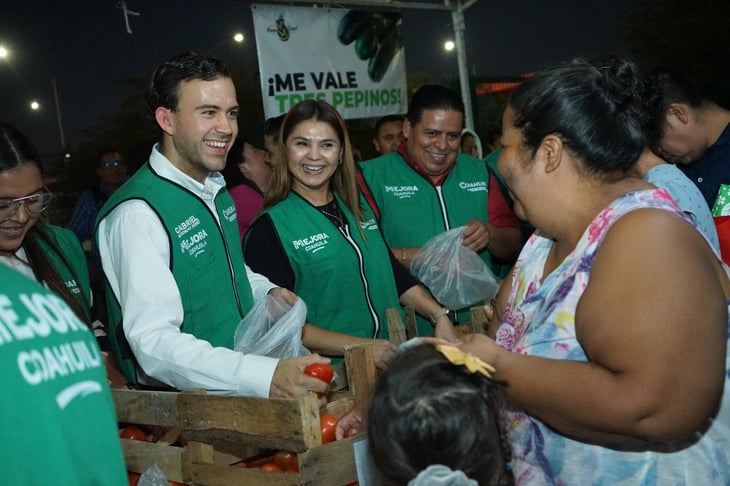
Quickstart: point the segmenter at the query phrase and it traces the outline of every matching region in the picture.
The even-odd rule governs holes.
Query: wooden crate
[[[173,392],[112,389],[119,422],[174,428],[180,431],[185,440],[185,447],[121,439],[128,470],[141,473],[156,463],[168,479],[180,482],[203,485],[304,485],[341,486],[357,481],[353,448],[355,443],[365,439],[365,434],[327,444],[321,444],[319,400],[312,394],[292,399],[271,399],[217,395],[199,391]],[[376,378],[372,345],[353,345],[345,351],[345,357],[349,392],[332,392],[323,413],[339,418],[350,410],[355,402],[366,398]],[[248,469],[233,465],[272,448],[297,452],[300,472],[268,472],[252,468]]]
[[[185,447],[121,439],[128,470],[142,473],[153,464],[157,464],[169,480],[201,485],[304,485],[341,486],[357,480],[353,448],[354,443],[364,439],[365,434],[323,445],[321,441],[319,400],[312,394],[293,399],[270,399],[213,395],[202,392],[163,392],[114,389],[113,394],[119,420],[123,422],[179,428],[185,440]],[[300,472],[270,472],[233,465],[259,453],[263,449],[285,449],[298,453]],[[325,409],[325,413],[340,417],[352,407],[353,399],[349,394],[340,394],[340,398],[331,401]]]

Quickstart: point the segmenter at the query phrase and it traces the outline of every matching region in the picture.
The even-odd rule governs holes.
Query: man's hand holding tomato
[[[330,359],[314,354],[313,355],[298,357],[279,361],[273,377],[269,393],[270,398],[287,398],[294,397],[305,394],[309,392],[314,392],[324,395],[328,391],[329,385],[321,380],[312,377],[304,373],[305,368],[309,365],[316,364],[330,364]],[[326,404],[326,399],[322,398],[323,405]]]

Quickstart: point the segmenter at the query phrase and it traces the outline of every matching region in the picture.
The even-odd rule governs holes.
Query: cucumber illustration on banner
[[[357,10],[350,10],[340,21],[337,32],[338,38],[342,44],[349,45],[354,41],[355,52],[360,60],[369,60],[368,67],[368,74],[371,80],[376,82],[380,81],[387,70],[391,62],[402,47],[402,22],[400,13],[391,12],[387,13]]]

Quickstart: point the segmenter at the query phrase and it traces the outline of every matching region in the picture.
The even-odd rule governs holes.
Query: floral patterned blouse
[[[698,432],[695,443],[660,452],[631,452],[612,449],[571,440],[512,404],[505,413],[506,426],[513,455],[513,468],[517,484],[580,485],[730,485],[730,350],[726,362],[726,382],[720,410],[705,434]],[[544,265],[553,241],[535,233],[523,248],[512,276],[512,287],[502,325],[498,330],[496,340],[499,345],[516,353],[558,359],[588,361],[575,333],[575,312],[580,299],[589,282],[592,265],[600,245],[611,226],[623,215],[636,209],[649,207],[667,210],[689,221],[663,188],[629,193],[617,199],[595,217],[571,254],[541,283]]]

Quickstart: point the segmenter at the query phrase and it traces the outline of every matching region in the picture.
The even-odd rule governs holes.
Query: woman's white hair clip
[[[478,482],[466,476],[464,472],[460,470],[455,471],[444,465],[437,464],[429,466],[418,474],[415,478],[408,482],[408,486],[478,486]]]

